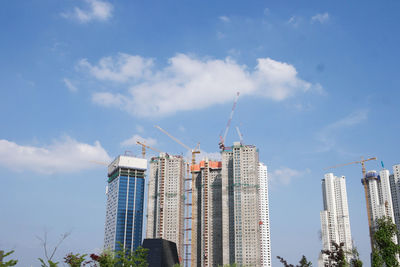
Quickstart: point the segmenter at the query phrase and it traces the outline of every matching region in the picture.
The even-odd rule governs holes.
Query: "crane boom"
[[[340,167],[349,165],[354,164],[359,164],[359,162],[362,166],[362,175],[363,173],[362,183],[364,188],[365,198],[366,203],[368,220],[370,238],[371,248],[372,253],[374,249],[373,241],[372,236],[373,238],[373,230],[371,214],[371,208],[370,204],[368,200],[368,190],[366,174],[365,162],[368,161],[373,160],[377,160],[377,158],[376,157],[372,157],[367,159],[362,158],[361,156],[361,160],[343,164],[337,165],[323,169],[325,170],[327,169]]]
[[[238,134],[240,141],[241,144],[243,144],[243,135],[242,135],[238,126],[236,126],[236,130]]]
[[[159,150],[154,148],[139,141],[136,141],[137,144],[142,146],[142,157],[145,158],[146,150],[146,148],[150,149],[157,152],[161,153],[163,152]]]
[[[168,136],[176,142],[182,146],[186,149],[190,151],[193,150],[179,140],[170,134],[159,126],[157,125],[153,126],[158,129]]]
[[[230,127],[231,122],[234,114],[234,109],[235,111],[236,106],[240,93],[241,92],[237,92],[232,108],[229,119],[228,120],[223,136],[220,135],[220,139],[219,146],[221,149],[224,149],[225,147],[224,143],[228,132]]]
[[[360,161],[356,161],[348,163],[336,165],[325,168],[324,170],[328,170],[328,169],[340,167],[349,165],[353,164],[362,163],[362,161],[366,162],[365,161],[375,160],[377,159],[376,157],[372,157],[372,158],[367,159]]]

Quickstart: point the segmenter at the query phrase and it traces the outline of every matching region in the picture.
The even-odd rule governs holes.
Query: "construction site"
[[[154,126],[191,154],[191,158],[185,158],[180,155],[171,155],[137,140],[137,143],[142,149],[142,157],[146,158],[146,149],[154,150],[159,156],[151,157],[149,162],[147,212],[146,238],[162,238],[176,243],[180,261],[183,266],[216,266],[236,263],[253,266],[271,266],[269,230],[268,195],[266,167],[259,162],[258,149],[255,145],[244,145],[240,129],[236,127],[240,142],[236,142],[231,146],[226,146],[225,142],[231,123],[239,96],[239,91],[235,97],[230,115],[226,125],[219,137],[218,147],[220,151],[222,160],[218,160],[206,158],[196,159],[196,155],[200,153],[199,142],[195,148],[191,148],[159,126]],[[264,187],[260,195],[260,184]],[[260,169],[264,174],[260,176]]]

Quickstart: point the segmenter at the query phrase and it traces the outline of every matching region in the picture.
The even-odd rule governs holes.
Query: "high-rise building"
[[[249,145],[243,145],[236,141],[232,147],[226,147],[222,154],[222,220],[223,264],[229,264],[236,263],[240,265],[257,266],[261,266],[260,237],[259,200],[259,186],[258,169],[259,163],[258,150],[255,146]]]
[[[179,257],[183,259],[184,227],[184,190],[185,168],[184,160],[182,156],[172,156],[165,153],[160,153],[159,157],[153,157],[150,162],[150,168],[148,192],[147,219],[147,225],[146,238],[162,238],[176,243]]]
[[[350,226],[349,214],[347,196],[345,177],[344,176],[338,177],[334,176],[333,173],[326,174],[322,180],[323,209],[320,213],[321,223],[321,233],[323,250],[332,250],[333,248],[332,242],[339,244],[343,242],[345,251],[352,251],[352,240]],[[325,254],[321,254],[318,262],[319,266],[329,266],[328,259]],[[348,261],[350,261],[350,255],[348,255]]]
[[[366,177],[368,193],[368,198],[370,209],[372,232],[374,232],[376,228],[376,220],[385,216],[391,218],[394,223],[395,219],[393,211],[391,190],[389,177],[390,175],[389,170],[384,169],[379,172],[379,176],[377,171],[369,171],[366,173]]]
[[[393,174],[389,176],[391,191],[393,209],[394,217],[396,226],[399,231],[397,238],[400,240],[400,164],[398,164],[393,166]]]
[[[105,229],[104,249],[118,250],[123,248],[127,250],[134,250],[141,245],[142,239],[143,213],[145,178],[145,172],[147,168],[147,160],[129,156],[118,156],[108,167],[108,184],[106,192],[107,196],[107,201]]]
[[[222,182],[221,171],[222,165],[220,161],[213,161],[206,159],[193,166],[191,170],[194,175],[194,183],[192,195],[192,231],[191,236],[192,240],[191,265],[196,267],[211,266],[218,266],[222,265],[222,216]]]
[[[270,267],[272,263],[271,262],[271,248],[270,235],[269,212],[268,189],[268,185],[267,166],[260,162],[259,165],[259,202],[260,224],[259,222],[260,228],[260,248],[261,262],[261,266],[266,267]]]

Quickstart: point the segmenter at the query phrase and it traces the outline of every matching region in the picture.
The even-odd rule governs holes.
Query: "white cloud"
[[[279,183],[285,185],[286,185],[290,184],[293,179],[303,176],[306,174],[310,173],[310,170],[308,169],[301,171],[293,169],[286,167],[282,167],[271,172],[270,171],[268,175],[271,182],[272,183]]]
[[[219,19],[224,22],[227,23],[231,21],[229,17],[225,16],[220,16]]]
[[[73,12],[68,12],[60,14],[64,17],[67,18],[75,19],[82,23],[86,23],[92,21],[92,20],[105,21],[112,17],[112,14],[113,8],[112,4],[106,1],[96,0],[86,0],[84,1],[88,4],[88,8],[84,10],[78,7],[75,7]]]
[[[352,113],[345,117],[326,126],[321,130],[317,134],[317,139],[323,144],[318,150],[318,152],[323,152],[328,151],[336,147],[336,136],[347,127],[351,127],[366,121],[368,118],[368,110],[364,109],[363,110],[359,110]]]
[[[329,14],[326,11],[325,13],[319,14],[314,15],[311,19],[311,23],[318,22],[322,24],[328,22],[330,18]]]
[[[119,93],[111,92],[94,92],[92,99],[95,103],[105,106],[114,106],[124,110],[133,115],[145,117],[153,117],[166,116],[181,111],[206,108],[213,105],[232,101],[237,91],[240,91],[242,96],[250,95],[263,97],[275,101],[281,101],[300,93],[305,92],[311,89],[322,90],[320,85],[314,85],[299,78],[297,71],[293,65],[268,58],[259,58],[255,67],[251,71],[246,65],[240,65],[229,57],[222,60],[209,58],[199,59],[191,55],[179,54],[169,59],[168,65],[162,69],[154,70],[153,61],[139,56],[133,56],[125,54],[120,54],[115,58],[107,57],[100,60],[98,65],[92,65],[87,60],[83,60],[78,64],[99,80],[116,82],[127,89]]]
[[[97,161],[107,163],[111,162],[111,158],[98,141],[97,141],[92,145],[81,143],[67,136],[59,140],[55,141],[50,145],[44,147],[19,145],[11,141],[0,139],[0,165],[15,171],[31,171],[44,174],[61,173],[76,172],[81,170],[93,168],[97,166],[89,161]]]
[[[123,82],[132,81],[148,77],[151,73],[151,68],[153,65],[153,59],[146,59],[139,56],[134,56],[122,53],[119,53],[117,57],[114,58],[110,57],[105,57],[101,59],[97,65],[93,66],[85,59],[81,59],[78,64],[78,66],[89,71],[95,77],[100,80],[106,80],[118,82]]]
[[[78,90],[78,89],[69,79],[65,78],[64,77],[63,81],[65,85],[69,90],[69,91],[73,92],[77,92]]]
[[[157,140],[152,138],[145,138],[139,135],[136,134],[131,137],[121,142],[121,146],[127,147],[128,146],[132,146],[136,145],[137,140],[138,141],[150,146],[153,146],[157,144]]]

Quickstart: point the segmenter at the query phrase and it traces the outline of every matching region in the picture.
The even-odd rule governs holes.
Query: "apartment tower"
[[[368,198],[370,209],[372,232],[376,231],[376,220],[385,216],[391,218],[394,223],[395,221],[393,209],[391,190],[390,186],[389,171],[383,168],[379,173],[374,170],[366,172],[366,179],[368,191]]]
[[[344,248],[347,252],[352,250],[352,240],[350,226],[349,214],[345,178],[344,176],[338,177],[334,176],[333,173],[327,173],[322,180],[323,209],[320,213],[321,225],[321,233],[323,250],[332,250],[333,248],[332,241],[337,244],[344,243]],[[320,267],[329,266],[329,261],[326,255],[320,254],[318,263]],[[350,261],[350,256],[348,256],[348,261]]]
[[[395,222],[395,223],[399,232],[399,233],[397,237],[399,241],[400,239],[400,164],[398,164],[393,166],[393,174],[389,176],[391,191],[393,210]]]
[[[260,238],[259,199],[259,182],[258,175],[259,165],[258,150],[255,146],[249,145],[243,145],[236,141],[232,147],[226,147],[222,152],[222,220],[223,264],[229,264],[236,263],[240,265],[253,266],[261,266]]]
[[[222,265],[222,222],[222,178],[221,173],[222,165],[220,161],[213,161],[206,159],[191,167],[191,170],[194,175],[192,198],[192,231],[191,235],[192,241],[191,262],[191,266],[203,267],[210,266],[218,266]]]
[[[270,235],[269,212],[268,189],[268,185],[267,166],[260,162],[259,165],[259,186],[260,184],[259,191],[259,212],[260,220],[259,224],[260,228],[260,248],[261,262],[261,266],[266,267],[271,267],[271,248]]]
[[[105,230],[104,249],[117,250],[124,248],[132,251],[141,245],[142,239],[143,213],[145,178],[145,173],[147,166],[147,160],[129,156],[118,156],[108,167],[108,185],[106,190],[107,200]]]
[[[159,157],[153,157],[150,162],[150,168],[148,190],[147,221],[147,225],[146,238],[162,238],[176,243],[179,257],[181,262],[183,257],[184,231],[184,190],[185,164],[182,156],[171,156],[166,153],[160,153]]]

